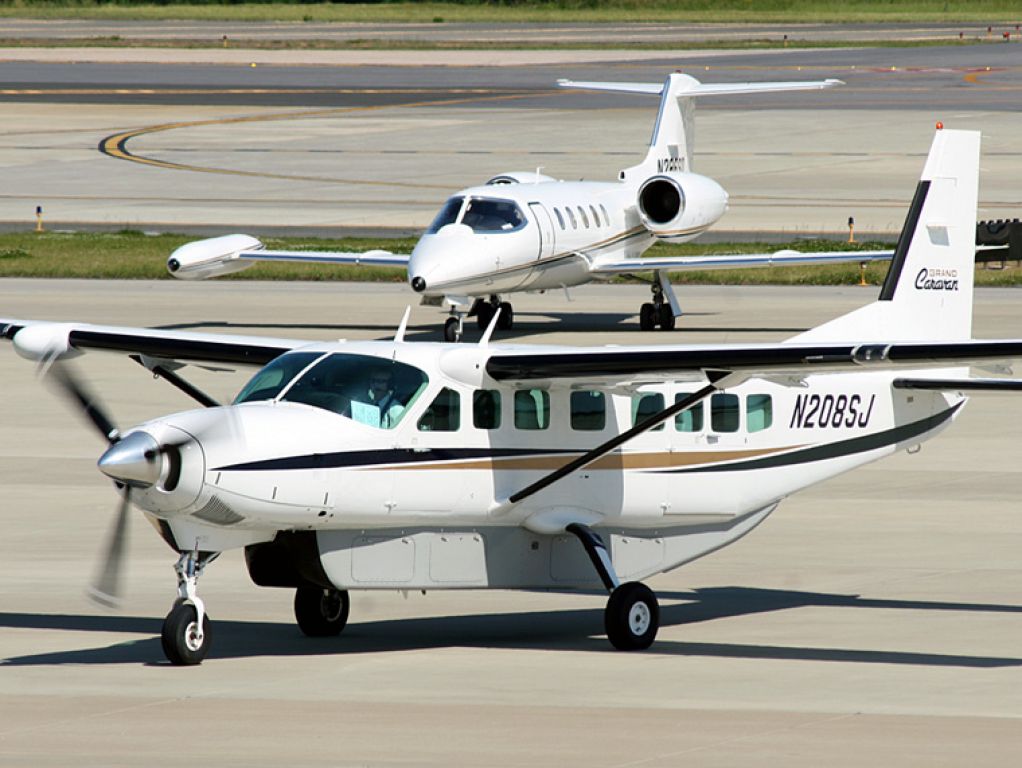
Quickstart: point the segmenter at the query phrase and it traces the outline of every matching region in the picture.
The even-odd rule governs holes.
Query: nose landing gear
[[[193,551],[182,553],[175,566],[178,584],[178,597],[162,625],[161,640],[166,658],[174,665],[195,665],[201,663],[208,653],[211,644],[210,621],[202,600],[197,594],[197,580],[207,565],[219,556],[220,552],[205,552]]]
[[[513,306],[509,302],[501,301],[499,296],[492,295],[487,299],[478,296],[467,313],[467,317],[475,316],[478,328],[482,331],[488,327],[499,309],[500,314],[496,326],[498,330],[506,331],[513,329],[514,315]],[[444,341],[449,342],[458,342],[463,335],[465,312],[459,309],[457,305],[451,305],[450,316],[446,321],[444,327]]]

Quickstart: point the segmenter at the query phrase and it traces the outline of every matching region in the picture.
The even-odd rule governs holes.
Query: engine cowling
[[[697,174],[678,172],[660,174],[650,177],[639,186],[637,197],[637,206],[643,225],[659,239],[671,242],[683,242],[694,238],[718,220],[727,210],[728,194],[715,180]]]
[[[167,264],[168,271],[175,277],[181,279],[205,279],[237,272],[252,266],[253,262],[238,258],[242,252],[262,250],[265,246],[256,238],[241,234],[235,234],[201,240],[185,244],[174,251],[168,259]]]

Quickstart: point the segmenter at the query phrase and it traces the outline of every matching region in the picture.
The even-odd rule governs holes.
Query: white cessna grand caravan
[[[640,329],[673,329],[682,309],[668,279],[669,271],[859,262],[891,258],[892,251],[803,253],[792,251],[741,255],[641,258],[656,241],[681,243],[693,239],[714,224],[727,210],[728,194],[715,180],[692,172],[695,97],[829,88],[842,83],[838,80],[720,84],[705,84],[685,74],[670,74],[663,84],[559,82],[562,87],[661,95],[661,102],[647,155],[641,164],[621,171],[616,182],[560,181],[536,172],[504,172],[482,185],[460,190],[447,201],[409,256],[376,250],[364,253],[272,251],[249,235],[230,235],[189,243],[176,250],[168,259],[169,272],[180,279],[204,279],[242,270],[261,260],[407,267],[408,282],[427,304],[447,302],[452,310],[443,330],[447,341],[461,338],[465,313],[475,316],[480,329],[485,329],[500,307],[497,328],[507,330],[513,326],[513,307],[500,296],[516,292],[557,289],[636,272],[653,272],[652,300],[640,306]]]
[[[143,510],[177,555],[178,596],[162,627],[163,648],[174,664],[198,664],[210,649],[210,619],[196,581],[221,550],[244,547],[250,576],[258,585],[294,588],[296,622],[307,635],[338,635],[349,617],[349,591],[379,589],[539,589],[606,588],[605,632],[616,649],[647,649],[658,631],[659,609],[654,593],[641,581],[724,547],[755,528],[791,493],[935,437],[959,415],[969,390],[1022,389],[1022,380],[971,378],[967,365],[1022,359],[1022,339],[976,340],[971,337],[979,133],[944,129],[936,134],[879,300],[781,343],[617,347],[506,346],[488,343],[496,317],[477,346],[404,342],[407,313],[393,341],[322,342],[10,319],[0,320],[0,334],[73,395],[109,443],[98,468],[114,480],[124,501],[109,551],[120,552],[129,503]],[[96,350],[128,354],[207,406],[160,417],[119,432],[63,360]],[[230,405],[218,405],[175,372],[184,365],[262,365]],[[108,599],[116,594],[118,559],[111,554],[95,590]]]

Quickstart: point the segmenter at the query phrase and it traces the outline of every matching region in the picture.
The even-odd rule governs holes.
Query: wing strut
[[[735,383],[734,375],[730,372],[716,371],[706,371],[710,383],[661,411],[638,423],[630,429],[616,436],[585,453],[512,495],[498,508],[517,503],[535,494],[568,475],[602,457],[638,435],[652,429],[677,414],[697,404],[718,390]]]

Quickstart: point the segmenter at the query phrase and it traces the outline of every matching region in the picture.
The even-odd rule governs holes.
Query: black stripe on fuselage
[[[782,454],[724,464],[669,470],[667,474],[682,474],[696,472],[714,472],[762,469],[809,463],[867,452],[899,443],[921,435],[938,427],[950,419],[964,403],[963,401],[946,410],[915,422],[880,432],[796,450]]]
[[[390,449],[337,452],[286,457],[222,466],[211,471],[253,471],[331,469],[348,467],[366,469],[389,465],[401,468],[424,464],[478,460],[551,456],[566,456],[581,453],[576,449],[446,449],[439,448],[422,451],[410,449]],[[912,423],[877,433],[760,458],[669,470],[651,470],[663,474],[675,474],[760,469],[807,463],[870,451],[910,439],[933,429],[947,421],[963,404],[959,403],[945,411]]]
[[[889,301],[893,300],[895,293],[918,222],[921,211],[926,199],[930,185],[930,180],[921,180],[918,184],[903,227],[899,237],[888,273],[879,296],[879,301]]]
[[[362,451],[347,451],[276,458],[219,467],[212,471],[244,471],[322,469],[349,467],[369,468],[384,465],[411,465],[449,461],[533,457],[549,455],[576,454],[578,450],[558,449],[538,451],[534,449],[497,449],[489,448],[467,449],[451,449],[437,448],[425,450],[406,449],[385,449]]]

